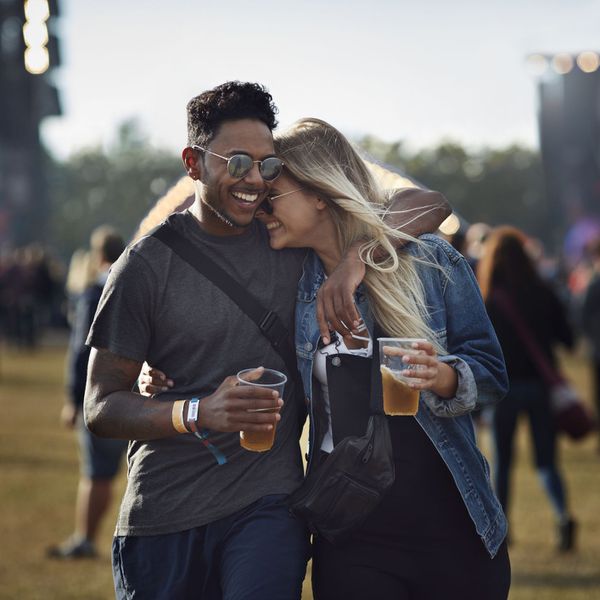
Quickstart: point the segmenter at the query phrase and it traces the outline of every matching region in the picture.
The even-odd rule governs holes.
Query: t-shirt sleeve
[[[158,291],[158,281],[149,263],[130,247],[112,266],[96,313],[86,343],[89,346],[106,349],[117,355],[141,362],[146,359],[152,333],[152,317]]]

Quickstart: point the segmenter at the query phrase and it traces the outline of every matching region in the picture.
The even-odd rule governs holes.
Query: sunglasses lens
[[[230,157],[228,161],[228,171],[232,178],[240,179],[247,175],[253,167],[253,162],[251,157],[245,154],[237,154]]]
[[[282,171],[283,165],[282,161],[278,158],[274,157],[269,157],[262,161],[260,168],[260,172],[262,177],[265,181],[272,181],[278,177]]]

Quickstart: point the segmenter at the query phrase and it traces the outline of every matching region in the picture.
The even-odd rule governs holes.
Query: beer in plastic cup
[[[427,341],[419,338],[378,338],[382,381],[384,413],[391,416],[403,415],[408,416],[413,416],[417,414],[419,403],[419,391],[411,388],[407,384],[412,379],[403,375],[403,371],[419,369],[421,365],[403,363],[402,356],[418,354],[423,352],[412,347],[412,343]],[[389,352],[391,348],[403,350],[399,355],[390,355]]]
[[[243,369],[237,374],[237,378],[240,385],[246,385],[266,388],[278,392],[282,399],[287,376],[277,370],[269,369],[264,369],[263,373],[258,377],[253,375],[257,368]],[[240,445],[247,450],[251,451],[260,452],[270,450],[274,442],[276,427],[275,422],[272,429],[267,431],[240,431]],[[258,409],[247,409],[251,412],[279,412],[279,407],[274,408]]]

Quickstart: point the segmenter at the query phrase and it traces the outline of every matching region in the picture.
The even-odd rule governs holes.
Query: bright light
[[[49,54],[46,47],[38,47],[34,48],[26,48],[24,56],[26,70],[30,73],[36,75],[44,73],[49,67]]]
[[[571,55],[566,53],[561,53],[554,56],[552,60],[552,67],[557,74],[564,75],[568,73],[572,70],[574,64],[573,59]]]
[[[577,58],[577,64],[582,71],[586,73],[591,73],[595,71],[599,68],[600,64],[600,58],[596,52],[591,51],[587,51],[579,54]]]
[[[526,60],[528,69],[532,75],[539,76],[543,75],[547,71],[548,67],[548,60],[544,55],[540,54],[533,54],[528,56]]]
[[[30,48],[45,46],[48,42],[48,30],[46,24],[43,22],[26,22],[23,27],[23,34],[26,46]]]
[[[439,230],[445,235],[451,236],[457,233],[460,228],[460,220],[455,214],[451,214],[450,216],[445,219],[439,227]]]
[[[49,18],[50,14],[49,5],[47,0],[26,0],[24,6],[25,16],[28,21],[40,21],[44,22]]]
[[[26,0],[24,3],[24,10],[27,21],[23,26],[23,36],[26,46],[24,57],[25,67],[28,72],[36,75],[41,74],[48,70],[49,66],[49,53],[46,46],[49,40],[48,30],[46,22],[50,16],[50,12],[48,0]]]

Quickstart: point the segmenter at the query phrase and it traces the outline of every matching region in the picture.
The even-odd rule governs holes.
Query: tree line
[[[90,233],[98,224],[109,223],[118,228],[126,238],[131,236],[148,210],[184,173],[180,158],[172,152],[152,146],[136,122],[132,119],[119,126],[115,142],[106,149],[100,146],[82,149],[62,162],[48,157],[48,192],[50,204],[49,240],[61,256],[68,258],[75,249],[87,245]],[[468,149],[456,142],[446,141],[430,148],[410,152],[401,142],[387,143],[370,135],[356,141],[367,153],[383,163],[396,167],[425,186],[443,192],[459,215],[468,222],[484,222],[494,225],[509,223],[517,225],[536,237],[547,240],[551,224],[544,200],[541,160],[537,151],[516,144],[505,148]]]

